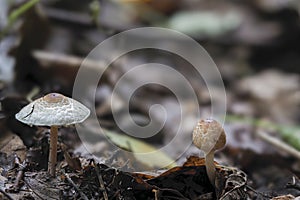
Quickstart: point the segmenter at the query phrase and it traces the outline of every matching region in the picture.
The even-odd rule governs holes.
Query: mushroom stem
[[[50,148],[48,164],[48,172],[51,176],[55,176],[56,163],[57,159],[57,149],[58,131],[58,127],[54,125],[52,125],[50,131]]]
[[[207,175],[209,179],[211,184],[214,186],[215,186],[215,182],[216,170],[214,162],[214,150],[211,150],[207,155],[206,153],[205,159],[205,163]]]

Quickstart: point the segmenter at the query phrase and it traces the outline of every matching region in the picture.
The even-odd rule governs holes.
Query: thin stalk
[[[214,160],[214,152],[213,150],[211,151],[207,154],[206,153],[205,161],[206,171],[211,184],[214,186],[215,186],[216,169],[215,167]]]
[[[51,126],[50,133],[50,148],[49,152],[48,169],[48,173],[52,176],[54,177],[55,176],[57,156],[57,150],[58,132],[58,127],[56,126]]]

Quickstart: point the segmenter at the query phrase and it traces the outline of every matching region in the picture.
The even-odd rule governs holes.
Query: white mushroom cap
[[[193,132],[193,141],[194,145],[206,153],[206,154],[213,150],[213,151],[216,150],[220,149],[224,147],[226,142],[226,136],[224,130],[221,125],[221,124],[216,121],[216,120],[211,119],[207,119],[205,120],[200,120],[195,128]]]
[[[52,126],[57,125],[55,126],[68,125],[75,124],[83,122],[90,114],[90,110],[86,107],[77,101],[73,99],[67,97],[61,94],[55,93],[50,93],[45,96],[38,99],[32,102],[23,108],[20,112],[15,115],[16,119],[24,123],[29,125],[44,126]]]

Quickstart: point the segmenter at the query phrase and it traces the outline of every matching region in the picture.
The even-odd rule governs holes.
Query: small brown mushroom
[[[205,119],[207,120],[200,120],[197,125],[194,129],[193,134],[193,142],[195,146],[202,150],[205,154],[205,159],[206,171],[209,179],[212,185],[215,186],[215,182],[216,170],[214,162],[214,153],[215,151],[224,147],[226,143],[226,136],[224,130],[220,124],[215,120],[209,119]]]
[[[50,148],[48,166],[48,171],[51,176],[55,176],[55,170],[57,155],[57,146],[58,130],[58,126],[63,126],[80,123],[84,121],[90,114],[90,110],[86,107],[77,101],[73,99],[64,96],[64,95],[56,93],[50,93],[32,102],[23,108],[22,108],[20,112],[15,115],[16,119],[22,122],[31,126],[33,125],[38,126],[50,126]]]

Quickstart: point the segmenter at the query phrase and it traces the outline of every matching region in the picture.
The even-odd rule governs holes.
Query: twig
[[[19,191],[20,187],[20,182],[22,181],[24,173],[24,171],[26,167],[26,165],[25,161],[21,164],[19,164],[19,167],[15,182],[13,186],[13,190],[16,192]]]
[[[290,146],[278,139],[266,133],[265,131],[261,130],[257,130],[256,132],[257,136],[264,140],[265,141],[276,147],[281,150],[284,151],[298,159],[300,159],[300,152],[298,151],[294,148]]]
[[[240,116],[234,115],[227,115],[226,118],[227,121],[237,122],[241,122],[249,124],[266,130],[275,131],[283,138],[284,138],[286,143],[287,143],[293,147],[298,150],[300,150],[300,146],[299,145],[300,141],[299,134],[300,130],[300,126],[294,125],[287,125],[279,124],[261,119],[257,119],[250,117],[245,117],[241,118]]]
[[[258,196],[259,195],[265,198],[270,199],[272,198],[272,196],[265,194],[261,192],[257,191],[253,188],[247,185],[246,184],[246,188],[254,193]]]
[[[40,50],[36,50],[32,52],[33,57],[39,61],[41,62],[44,67],[62,66],[73,67],[79,67],[83,63],[85,67],[89,68],[89,69],[97,71],[101,70],[104,71],[105,69],[105,64],[102,62],[98,60],[84,59],[80,57],[55,53]]]
[[[101,189],[103,192],[103,196],[105,200],[108,200],[108,196],[106,191],[103,179],[101,175],[97,164],[95,165],[95,169],[100,185]]]
[[[0,193],[1,193],[10,200],[14,200],[10,195],[0,188]]]
[[[72,180],[68,175],[69,174],[64,174],[69,183],[74,187],[77,192],[79,192],[80,196],[85,200],[88,200],[87,196],[81,191],[78,187]]]
[[[36,196],[42,200],[44,200],[44,198],[42,197],[36,192],[35,191],[31,186],[32,185],[28,184],[28,183],[25,179],[24,182],[31,190]],[[50,196],[49,198],[51,198]],[[52,199],[53,199],[53,198],[52,197]]]

